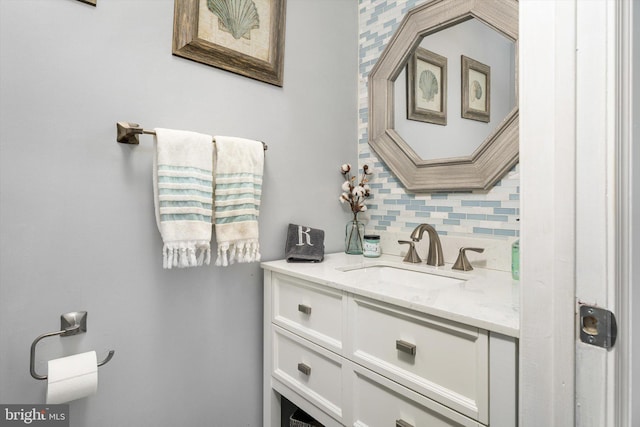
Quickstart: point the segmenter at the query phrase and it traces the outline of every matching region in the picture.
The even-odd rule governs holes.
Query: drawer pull
[[[309,306],[303,304],[299,304],[298,307],[298,311],[303,313],[310,316],[312,308]]]
[[[415,344],[412,344],[405,341],[400,340],[396,340],[396,349],[411,355],[415,357],[417,348]]]
[[[413,427],[413,425],[401,419],[397,420],[396,421],[396,427]]]
[[[311,372],[311,367],[303,363],[298,363],[297,370],[305,375],[309,376]]]

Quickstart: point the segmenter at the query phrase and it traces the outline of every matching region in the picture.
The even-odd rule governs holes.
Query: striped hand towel
[[[215,136],[215,174],[214,211],[216,239],[218,244],[216,266],[226,266],[235,262],[249,262],[260,261],[258,219],[262,186],[262,180],[264,161],[264,150],[261,142],[235,137]]]
[[[210,263],[210,244],[212,233],[213,169],[213,145],[211,136],[193,132],[164,129],[155,129],[156,154],[154,158],[153,176],[155,210],[157,224],[164,243],[163,254],[163,267],[167,269],[174,267],[191,267]]]

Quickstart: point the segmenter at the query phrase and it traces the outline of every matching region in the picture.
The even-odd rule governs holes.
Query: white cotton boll
[[[357,197],[359,197],[363,196],[365,191],[363,187],[361,186],[357,186],[353,188],[352,194]]]

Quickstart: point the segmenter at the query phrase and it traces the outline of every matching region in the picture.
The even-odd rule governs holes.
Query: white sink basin
[[[465,282],[469,278],[454,272],[432,269],[428,267],[420,265],[380,262],[367,262],[359,264],[349,265],[337,268],[340,271],[358,281],[365,281],[372,284],[376,283],[382,285],[400,285],[412,287],[422,287],[435,288],[443,286],[449,286]]]

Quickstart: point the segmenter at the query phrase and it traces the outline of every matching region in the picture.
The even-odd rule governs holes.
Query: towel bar
[[[139,139],[138,135],[143,134],[147,134],[154,135],[157,133],[153,130],[143,129],[139,124],[128,122],[116,122],[117,130],[117,142],[121,143],[132,144],[136,145],[139,144]],[[265,152],[268,148],[266,143],[262,142]],[[215,137],[211,140],[215,145]]]
[[[41,340],[48,337],[59,335],[63,337],[75,335],[86,332],[86,327],[87,311],[81,311],[79,312],[72,312],[61,315],[61,330],[54,332],[46,333],[39,336],[32,342],[30,353],[30,372],[32,377],[39,380],[46,380],[49,376],[37,374],[35,370],[35,352],[37,343]],[[116,351],[111,350],[103,361],[97,363],[97,366],[103,366],[111,360],[115,352]]]

